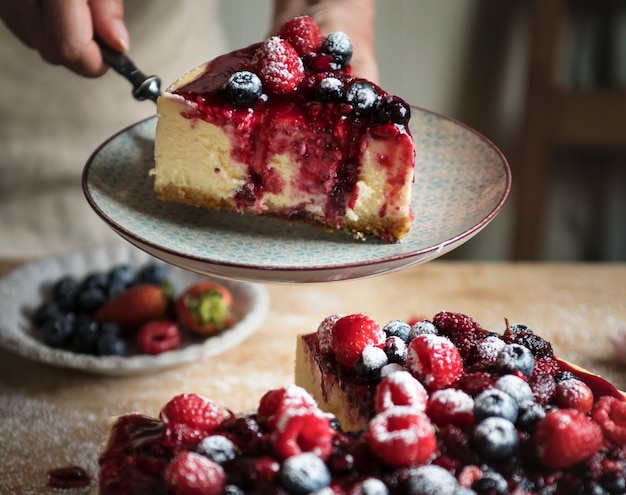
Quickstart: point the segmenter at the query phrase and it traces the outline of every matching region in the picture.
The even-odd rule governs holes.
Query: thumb
[[[94,33],[101,38],[103,42],[115,50],[122,52],[128,51],[130,39],[124,19],[124,13],[123,0],[90,0],[89,4],[93,21]]]

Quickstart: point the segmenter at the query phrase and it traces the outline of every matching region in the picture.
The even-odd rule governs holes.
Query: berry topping
[[[428,414],[435,425],[442,425],[452,424],[458,426],[468,425],[474,423],[474,400],[470,395],[461,390],[450,388],[434,391],[430,397],[428,404]]]
[[[376,389],[375,404],[375,409],[378,413],[383,412],[398,406],[407,406],[421,412],[425,411],[428,400],[428,393],[421,383],[414,378],[411,374],[406,371],[397,371],[388,375],[383,378]]]
[[[350,368],[354,367],[356,363],[363,351],[367,346],[382,346],[384,343],[385,335],[379,324],[368,316],[361,314],[355,314],[341,317],[336,323],[333,329],[333,347],[335,351],[336,358],[339,363]]]
[[[418,336],[424,334],[430,334],[437,335],[438,331],[437,327],[429,320],[419,320],[412,325],[410,329],[408,337],[408,341],[412,340]]]
[[[169,489],[176,495],[220,495],[225,485],[225,473],[220,465],[201,455],[193,452],[182,452],[168,465],[163,476]]]
[[[317,95],[321,101],[326,101],[341,100],[344,96],[344,85],[342,81],[335,77],[325,77],[320,80],[317,91]]]
[[[332,432],[329,419],[318,409],[311,408],[285,411],[276,424],[276,428],[273,435],[275,451],[281,459],[285,459],[306,452],[311,452],[320,458],[325,460],[330,454],[332,447]]]
[[[323,41],[323,37],[317,24],[310,16],[299,16],[291,19],[283,24],[277,35],[291,44],[299,56],[303,57],[320,50]]]
[[[300,494],[304,495],[316,492],[328,486],[331,481],[331,475],[326,465],[320,458],[313,454],[309,453],[304,453],[291,457],[284,462],[280,473],[281,484],[289,493],[298,495]]]
[[[375,109],[375,120],[383,124],[391,122],[392,123],[404,125],[408,124],[411,115],[410,108],[401,98],[391,95],[386,95],[378,100]]]
[[[302,61],[294,48],[286,41],[276,36],[272,36],[263,42],[256,51],[252,60],[252,64],[262,82],[268,91],[278,94],[286,94],[295,91],[304,78],[304,69]]]
[[[442,467],[435,465],[425,465],[417,468],[411,471],[407,481],[406,493],[409,495],[450,495],[457,494],[459,487],[456,479],[449,471]]]
[[[435,451],[437,443],[434,428],[428,416],[411,408],[403,407],[394,407],[378,414],[369,422],[367,434],[372,452],[385,464],[397,467],[426,462],[432,456]]]
[[[454,313],[445,311],[441,311],[433,317],[433,322],[442,334],[449,336],[456,333],[472,332],[480,329],[480,325],[469,316],[459,313]]]
[[[237,454],[237,449],[233,442],[228,438],[222,435],[212,435],[202,439],[198,445],[196,451],[206,457],[219,464],[223,464],[234,459]]]
[[[365,380],[375,380],[380,378],[382,368],[388,364],[389,360],[386,351],[378,347],[372,346],[367,346],[363,351],[356,363],[355,368],[357,376]]]
[[[181,333],[179,327],[175,322],[168,320],[156,320],[147,323],[142,326],[138,332],[136,341],[139,348],[143,353],[156,355],[169,350],[175,349],[180,345],[181,339]]]
[[[317,340],[320,353],[326,353],[333,352],[333,330],[335,323],[344,315],[332,315],[325,318],[319,325],[317,331]]]
[[[223,419],[222,411],[214,402],[195,394],[188,393],[178,395],[171,399],[160,412],[160,418],[164,425],[164,435],[167,440],[174,443],[197,443],[220,425]]]
[[[275,429],[277,421],[284,415],[292,411],[306,411],[311,410],[317,407],[316,402],[307,391],[300,387],[293,385],[284,388],[274,389],[265,393],[261,399],[257,411],[259,421],[268,426],[271,430]]]
[[[390,336],[385,340],[384,347],[384,351],[387,357],[389,362],[396,363],[400,363],[405,361],[407,356],[407,345],[405,340],[400,337],[396,336]]]
[[[356,81],[349,86],[346,91],[346,101],[352,106],[353,110],[357,116],[365,114],[373,110],[378,100],[378,95],[373,85],[368,82],[362,81]]]
[[[248,71],[241,71],[233,74],[229,77],[225,85],[226,94],[228,98],[233,104],[243,106],[252,104],[258,100],[262,94],[262,85],[261,81],[257,75]]]
[[[535,360],[533,355],[529,349],[519,344],[509,344],[504,346],[497,356],[496,361],[496,365],[498,369],[505,373],[512,373],[518,371],[525,376],[530,376],[533,371]]]
[[[329,33],[329,35],[322,41],[321,51],[326,54],[332,55],[338,63],[339,62],[342,66],[348,65],[352,57],[353,51],[353,45],[348,35],[340,31]]]
[[[411,330],[411,326],[407,323],[400,320],[392,320],[383,327],[383,330],[388,337],[397,337],[401,339],[405,342],[409,342],[409,335]]]
[[[535,444],[539,461],[545,466],[558,469],[572,466],[596,453],[601,448],[603,437],[601,427],[584,413],[571,409],[557,409],[550,411],[537,425],[533,440]]]
[[[533,400],[532,390],[526,381],[515,375],[508,374],[501,377],[495,382],[495,387],[515,399],[518,404],[527,401]]]
[[[485,419],[478,423],[472,432],[471,441],[472,445],[479,453],[483,457],[488,460],[499,460],[507,458],[514,454],[518,448],[519,440],[517,431],[515,425],[506,419],[498,416],[493,416]]]
[[[600,425],[606,436],[612,441],[622,446],[626,446],[626,402],[610,396],[604,396],[599,399],[592,411],[592,416]]]
[[[590,387],[582,381],[575,378],[570,378],[557,382],[556,387],[555,394],[553,398],[553,403],[558,407],[564,409],[570,408],[578,410],[584,413],[590,413],[594,404],[594,395]]]
[[[426,334],[417,337],[410,342],[408,352],[406,364],[409,371],[426,385],[434,389],[450,386],[458,379],[463,371],[463,363],[458,350],[450,340],[444,337],[430,334]]]
[[[475,398],[474,405],[474,415],[477,421],[490,417],[496,416],[504,418],[513,423],[517,420],[518,414],[518,404],[516,400],[508,394],[498,389],[494,388],[483,391]]]

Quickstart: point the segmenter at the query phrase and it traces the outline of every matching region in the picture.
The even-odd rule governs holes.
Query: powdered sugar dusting
[[[450,414],[472,413],[474,405],[474,401],[470,395],[459,389],[448,388],[432,392],[431,401],[437,401],[445,403],[447,409]]]

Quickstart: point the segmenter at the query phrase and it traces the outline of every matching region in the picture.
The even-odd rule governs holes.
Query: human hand
[[[350,38],[354,48],[354,53],[350,64],[356,76],[365,78],[376,83],[379,78],[378,66],[376,61],[374,47],[375,0],[275,0],[272,32],[277,33],[283,23],[295,16],[307,14],[312,17],[317,23],[324,35],[337,31],[344,31]]]
[[[129,36],[123,20],[123,0],[0,0],[0,17],[9,29],[25,44],[31,48],[38,51],[44,60],[55,65],[62,65],[80,75],[88,77],[97,77],[103,74],[107,69],[98,46],[94,40],[95,33],[108,45],[115,50],[123,52],[128,48]]]

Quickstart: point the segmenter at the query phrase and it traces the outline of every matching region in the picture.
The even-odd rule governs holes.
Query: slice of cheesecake
[[[260,43],[221,56],[190,71],[170,86],[158,100],[158,119],[155,142],[154,189],[161,200],[309,223],[330,230],[344,230],[361,238],[369,234],[388,242],[397,242],[409,231],[413,217],[411,198],[414,168],[414,146],[408,126],[410,108],[402,99],[388,94],[375,84],[353,76],[350,66],[351,42],[342,32],[323,37],[308,16],[290,20],[279,34]],[[302,44],[302,36],[293,38],[294,26],[306,26],[299,30],[309,42]]]

